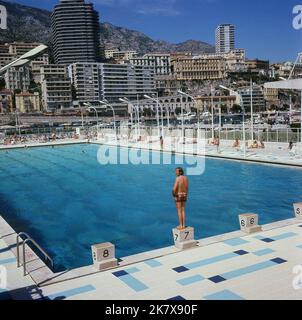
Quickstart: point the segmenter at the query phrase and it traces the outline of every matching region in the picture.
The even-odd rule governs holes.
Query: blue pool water
[[[175,177],[174,173],[175,165],[111,165],[101,166],[97,160],[98,145],[74,145],[54,148],[49,147],[4,151],[0,151],[0,213],[18,232],[25,231],[38,241],[54,259],[57,270],[84,266],[92,263],[90,245],[110,241],[116,245],[118,258],[166,246],[172,245],[171,229],[177,225],[177,217],[171,192]],[[205,172],[202,176],[190,176],[190,196],[187,208],[188,224],[195,227],[197,239],[238,230],[238,213],[259,212],[262,224],[293,217],[292,203],[301,201],[301,192],[302,170],[297,169],[210,159],[207,159]]]

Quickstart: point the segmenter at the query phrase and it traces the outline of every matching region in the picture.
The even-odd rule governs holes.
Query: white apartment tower
[[[216,53],[219,54],[223,54],[228,53],[233,50],[235,49],[235,26],[230,24],[221,24],[223,25],[219,25],[216,29]]]
[[[72,96],[71,83],[68,75],[66,66],[56,65],[45,65],[41,67],[41,75],[42,95],[42,99],[43,109],[48,111],[55,110],[59,110],[71,107],[72,103]]]
[[[155,89],[154,72],[152,68],[141,66],[134,66],[130,64],[118,64],[96,63],[75,63],[69,66],[69,73],[75,92],[77,101],[81,104],[85,102],[89,102],[92,104],[99,105],[99,101],[106,99],[111,103],[119,103],[119,98],[123,98],[126,97],[132,100],[136,100],[138,98],[143,98],[145,94],[149,95],[155,93]]]

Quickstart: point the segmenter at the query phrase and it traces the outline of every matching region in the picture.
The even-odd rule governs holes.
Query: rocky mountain
[[[112,47],[116,47],[122,50],[136,50],[140,55],[149,52],[181,52],[188,51],[196,54],[203,53],[209,53],[214,52],[214,47],[204,42],[191,40],[178,44],[174,44],[164,41],[158,41],[154,40],[140,32],[121,27],[115,26],[109,23],[100,23],[101,40],[107,48]],[[33,7],[26,6],[11,2],[0,0],[0,4],[6,6],[8,13],[8,30],[0,30],[0,43],[17,41],[34,42],[41,42],[49,45],[51,41],[50,32],[50,16],[51,12]]]
[[[142,33],[137,31],[127,29],[122,27],[118,27],[113,25],[109,23],[102,23],[101,26],[101,37],[106,47],[117,47],[123,50],[129,50],[127,49],[135,50],[141,54],[149,52],[169,53],[174,52],[192,52],[197,54],[200,53],[211,53],[215,51],[215,48],[211,45],[204,42],[191,40],[182,43],[176,44],[172,44],[168,42],[164,41],[158,41],[154,40]]]
[[[0,4],[5,6],[7,8],[8,16],[8,30],[0,30],[0,43],[11,42],[16,41],[37,42],[50,43],[50,12],[48,11],[35,8],[14,3],[0,0]]]

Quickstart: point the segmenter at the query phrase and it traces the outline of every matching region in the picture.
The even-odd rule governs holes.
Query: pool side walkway
[[[39,288],[34,285],[30,278],[23,277],[21,269],[17,270],[14,256],[0,238],[0,263],[8,268],[8,289],[13,291],[0,290],[0,299],[9,299],[86,300],[150,300],[154,299],[165,300],[246,300],[287,299],[302,300],[302,282],[299,289],[293,287],[294,279],[299,275],[293,272],[294,267],[302,265],[302,221],[293,220],[293,224],[281,227],[275,224],[275,228],[259,233],[231,239],[153,259],[127,266]]]
[[[91,142],[97,144],[115,146],[117,145],[121,147],[136,148],[144,150],[171,152],[175,152],[180,154],[184,154],[205,157],[218,158],[222,159],[244,161],[258,163],[282,165],[301,167],[302,165],[302,153],[291,155],[285,147],[279,148],[277,143],[275,144],[273,149],[269,148],[265,149],[247,149],[245,155],[242,149],[232,148],[230,141],[225,141],[218,151],[215,146],[211,146],[204,144],[205,140],[198,146],[197,144],[187,143],[185,145],[177,144],[173,144],[168,146],[164,146],[162,150],[159,142],[150,143],[140,142],[131,143],[128,141],[118,141],[118,145],[114,140],[99,139]]]
[[[280,165],[284,165],[302,167],[302,144],[299,148],[299,151],[296,155],[290,154],[286,146],[279,147],[279,143],[271,143],[272,147],[264,149],[257,149],[253,150],[247,149],[245,156],[243,150],[231,147],[232,141],[222,141],[222,144],[219,150],[214,146],[205,145],[203,150],[198,150],[196,145],[188,143],[184,146],[180,144],[177,144],[171,147],[164,147],[161,151],[159,141],[152,143],[147,143],[141,142],[131,143],[128,141],[119,140],[117,145],[115,140],[105,138],[89,140],[82,138],[77,140],[62,140],[44,143],[31,142],[26,144],[14,145],[4,146],[6,145],[0,145],[0,150],[7,150],[7,151],[20,148],[31,147],[36,147],[57,146],[77,144],[90,143],[95,144],[125,147],[131,147],[157,151],[186,153],[190,155],[196,155],[217,158],[233,160],[254,162],[257,163],[264,163]]]

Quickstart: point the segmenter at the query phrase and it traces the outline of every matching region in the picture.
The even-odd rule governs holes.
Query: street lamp
[[[16,127],[16,131],[18,130],[19,135],[21,138],[21,129],[20,116],[19,111],[16,107],[15,114],[15,119]]]
[[[191,99],[194,103],[197,110],[198,124],[198,140],[200,137],[200,111],[198,107],[196,99],[191,95],[188,94],[179,90],[178,93]]]
[[[245,125],[245,109],[242,98],[241,97],[240,102],[243,114],[243,134],[244,150],[243,148],[244,154],[244,158],[246,158],[246,140]]]
[[[214,89],[212,85],[211,86],[211,105],[212,121],[212,140],[213,142],[215,137],[214,130],[214,110],[215,112],[214,107],[214,91],[213,93]]]
[[[101,104],[105,106],[110,108],[111,109],[113,113],[114,123],[114,129],[115,133],[116,141],[118,140],[117,137],[116,119],[116,116],[115,111],[112,105],[110,104],[109,103],[105,98],[104,101],[99,101],[100,103]]]
[[[162,127],[164,131],[164,107],[165,107],[164,104],[159,102],[159,99],[158,92],[156,92],[156,98],[157,105],[161,107],[162,121]],[[169,129],[170,127],[170,119],[169,104],[165,109],[166,109],[167,117],[167,123]],[[155,94],[152,94],[153,99],[155,95]]]
[[[242,97],[240,95],[240,103],[243,114],[243,136],[244,150],[243,148],[244,154],[244,158],[246,158],[246,142],[245,125],[245,108],[244,106]],[[221,88],[228,91],[232,94],[233,93],[235,93],[235,91],[224,86],[220,85],[220,89]]]
[[[252,141],[254,141],[254,123],[253,106],[253,81],[254,80],[250,79],[250,92],[251,114],[251,133]]]
[[[182,141],[184,142],[185,133],[184,124],[184,112],[183,103],[183,99],[181,96],[181,107],[182,123]],[[182,97],[184,93],[180,90],[178,90],[178,95],[179,93]]]
[[[163,109],[161,105],[162,122],[162,128],[160,131],[159,116],[159,101],[158,97],[156,100],[154,97],[150,97],[149,95],[144,95],[145,98],[150,100],[156,102],[157,121],[158,133],[158,137],[159,137],[164,134],[164,130],[163,117]]]
[[[89,103],[84,103],[84,105],[88,107],[88,111],[94,110],[96,114],[97,122],[97,133],[99,133],[99,121],[98,112],[96,108],[94,107]]]
[[[119,98],[119,101],[123,102],[129,105],[130,104],[133,110],[135,110],[137,118],[137,122],[138,122],[137,124],[136,133],[139,137],[141,133],[140,130],[140,122],[139,107],[134,105],[128,98],[124,97],[125,98]]]

